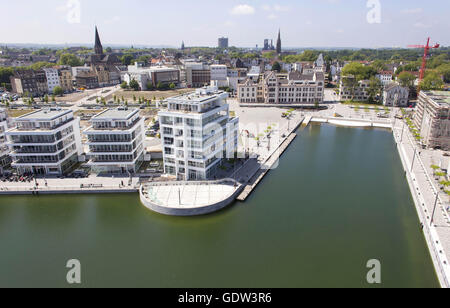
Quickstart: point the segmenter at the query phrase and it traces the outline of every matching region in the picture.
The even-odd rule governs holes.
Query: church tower
[[[281,54],[282,50],[281,39],[281,30],[279,30],[276,49],[277,54]]]
[[[95,48],[94,48],[96,56],[97,55],[103,55],[103,46],[102,46],[98,32],[97,25],[95,28]]]

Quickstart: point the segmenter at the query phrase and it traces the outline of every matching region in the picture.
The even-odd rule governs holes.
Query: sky
[[[2,16],[0,20],[0,43],[66,44],[81,44],[92,45],[94,41],[94,25],[98,26],[103,45],[130,45],[167,46],[180,47],[183,40],[187,46],[217,46],[218,37],[224,36],[229,37],[230,45],[240,47],[261,47],[265,38],[276,40],[278,29],[281,29],[283,47],[406,47],[412,44],[424,44],[429,35],[434,42],[450,47],[450,1],[446,0],[254,0],[174,0],[168,1],[140,0],[1,0]]]

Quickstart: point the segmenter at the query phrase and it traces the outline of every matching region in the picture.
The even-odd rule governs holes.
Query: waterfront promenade
[[[77,179],[67,178],[63,179],[53,178],[39,178],[30,182],[0,182],[0,195],[41,194],[60,194],[83,193],[119,193],[138,192],[140,179],[137,177],[104,177],[92,175],[87,178]]]
[[[438,188],[429,171],[427,166],[429,155],[427,160],[422,158],[422,152],[428,151],[420,149],[406,126],[400,121],[396,121],[393,132],[405,170],[405,174],[408,181],[418,214],[422,224],[425,237],[442,287],[450,288],[450,267],[449,263],[450,257],[450,222],[449,215],[447,210],[448,206],[447,197]]]

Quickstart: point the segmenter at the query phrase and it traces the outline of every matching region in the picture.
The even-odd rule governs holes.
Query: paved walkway
[[[406,173],[412,187],[412,194],[418,208],[419,216],[424,226],[424,233],[431,252],[436,269],[442,285],[446,287],[450,287],[450,266],[448,260],[450,260],[450,219],[447,211],[448,203],[447,197],[440,191],[430,173],[431,168],[427,167],[426,162],[423,161],[421,152],[424,151],[419,148],[412,137],[406,125],[404,126],[402,122],[397,121],[394,127],[394,136],[398,144],[401,156],[407,168]]]

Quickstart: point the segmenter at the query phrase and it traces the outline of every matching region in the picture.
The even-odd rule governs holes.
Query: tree
[[[44,96],[44,102],[47,103],[49,102],[49,98],[47,94]]]
[[[56,86],[53,90],[53,94],[58,96],[62,96],[64,92],[63,91],[62,87],[58,86]]]
[[[279,62],[275,62],[272,67],[272,71],[280,72],[281,70],[281,66]]]
[[[378,102],[377,99],[377,97],[381,97],[383,86],[381,82],[378,78],[374,77],[372,77],[369,82],[369,86],[367,91],[369,95],[369,101],[370,103],[374,103]]]
[[[413,87],[416,79],[416,77],[412,74],[408,72],[403,72],[399,74],[397,78],[399,82],[399,84],[403,87]]]
[[[151,91],[154,90],[154,87],[152,82],[150,80],[148,83],[147,81],[146,87],[147,85],[147,90]]]
[[[132,54],[126,54],[121,57],[121,61],[123,65],[129,65],[133,62],[134,58]]]
[[[360,63],[356,62],[352,62],[352,63],[347,64],[342,70],[341,76],[354,76],[356,79],[356,81],[366,80],[370,80],[369,79],[377,74],[377,70],[372,67],[368,66],[365,66]]]
[[[444,83],[440,76],[437,73],[433,72],[428,72],[426,76],[422,81],[420,85],[421,89],[426,91],[435,90],[442,90]]]
[[[120,86],[122,89],[127,89],[128,87],[128,83],[125,81],[123,82],[122,83]]]
[[[107,53],[111,53],[112,52],[112,48],[111,47],[107,47],[106,50]]]
[[[175,90],[176,86],[174,83],[171,83],[169,87],[169,88],[173,90],[174,88]]]
[[[129,87],[136,91],[139,91],[140,89],[139,83],[134,79],[133,78],[130,82],[129,86],[131,86]]]
[[[82,66],[83,64],[83,62],[76,56],[72,54],[66,53],[61,55],[59,60],[58,64],[63,65],[68,65],[73,67],[76,66]]]
[[[52,94],[52,102],[56,102],[56,98],[55,94]]]

